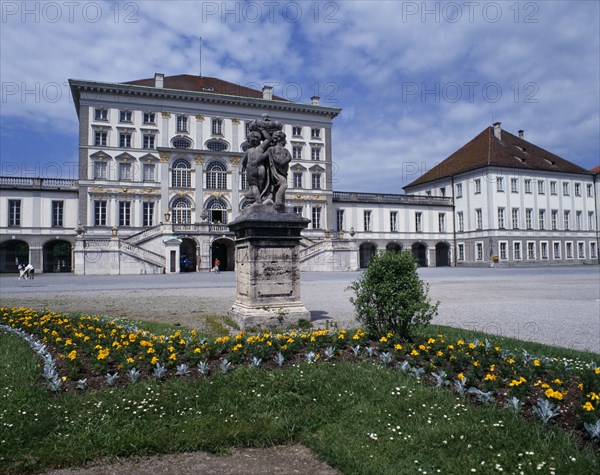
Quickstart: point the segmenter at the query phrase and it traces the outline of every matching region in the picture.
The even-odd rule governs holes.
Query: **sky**
[[[525,139],[589,170],[600,163],[600,1],[466,1],[434,2],[412,1],[293,1],[275,0],[240,2],[208,1],[1,1],[0,46],[0,175],[77,178],[78,120],[67,83],[69,78],[111,82],[121,82],[153,77],[156,71],[168,75],[201,74],[256,88],[271,84],[276,95],[307,104],[313,94],[321,97],[321,105],[343,108],[333,123],[334,190],[395,193],[453,153],[494,122],[502,122],[502,128],[516,135],[523,128]]]

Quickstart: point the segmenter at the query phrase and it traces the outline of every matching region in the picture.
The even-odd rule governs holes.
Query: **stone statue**
[[[247,139],[250,146],[247,150],[241,162],[241,171],[246,170],[249,189],[245,196],[252,204],[275,204],[275,208],[279,211],[285,211],[284,197],[287,184],[288,167],[292,157],[289,151],[285,149],[286,141],[286,134],[282,131],[283,126],[280,122],[271,120],[268,114],[263,114],[261,119],[253,120],[249,125],[249,131]]]

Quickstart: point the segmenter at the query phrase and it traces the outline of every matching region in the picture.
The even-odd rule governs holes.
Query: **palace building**
[[[407,194],[384,194],[334,191],[332,187],[332,123],[342,109],[323,106],[315,96],[309,104],[295,103],[274,95],[271,86],[258,91],[215,78],[187,75],[169,76],[157,74],[153,78],[121,83],[69,80],[79,123],[79,180],[0,176],[0,272],[16,272],[17,262],[32,263],[39,271],[84,274],[127,274],[208,271],[217,257],[223,270],[234,270],[234,236],[227,226],[245,206],[246,176],[240,169],[249,122],[264,114],[283,124],[292,158],[285,201],[290,210],[311,220],[301,242],[300,261],[304,270],[353,270],[365,267],[376,252],[410,250],[422,266],[598,263],[598,213],[600,189],[598,170],[588,171],[525,140],[521,130],[517,137],[501,129],[499,122],[484,130],[466,145],[403,189]]]

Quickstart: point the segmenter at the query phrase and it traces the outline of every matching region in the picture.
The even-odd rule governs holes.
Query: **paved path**
[[[561,346],[600,353],[600,266],[576,266],[572,267],[500,268],[420,268],[421,278],[430,284],[430,297],[441,301],[439,313],[434,322]],[[208,315],[225,315],[235,299],[235,273],[219,273],[119,276],[77,276],[70,274],[40,274],[32,281],[20,281],[13,275],[0,275],[0,305],[44,306],[59,310],[73,310],[139,319],[158,320],[200,328],[201,317]],[[349,301],[351,292],[345,289],[361,272],[324,273],[302,272],[302,301],[310,311],[315,323],[333,320],[341,326],[355,326],[354,310]]]

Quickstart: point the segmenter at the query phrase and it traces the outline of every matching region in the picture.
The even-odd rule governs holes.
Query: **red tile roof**
[[[263,92],[216,78],[204,76],[197,76],[185,74],[171,76],[164,76],[163,88],[186,91],[199,92],[262,99],[263,97]],[[151,87],[155,87],[155,79],[153,78],[124,82],[126,84]],[[273,100],[287,101],[286,99],[274,95]]]
[[[504,130],[501,131],[501,141],[494,136],[494,129],[490,125],[469,142],[439,164],[405,187],[407,188],[443,178],[488,166],[511,168],[526,170],[535,170],[576,173],[590,173],[583,168]]]
[[[600,165],[599,165],[595,167],[590,170],[593,173],[600,173]]]

